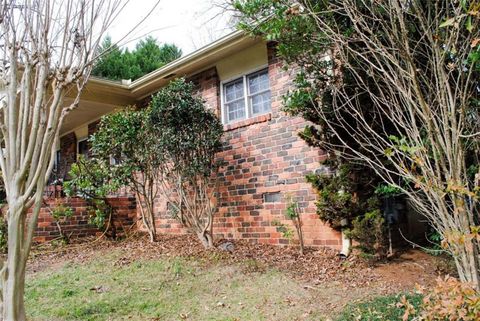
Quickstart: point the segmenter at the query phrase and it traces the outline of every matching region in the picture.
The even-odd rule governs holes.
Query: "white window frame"
[[[263,113],[259,113],[254,115],[253,117],[252,108],[250,101],[251,96],[247,81],[249,76],[256,73],[261,71],[266,70],[268,78],[269,74],[268,65],[263,65],[263,66],[255,68],[237,76],[229,78],[225,80],[221,81],[220,86],[221,114],[222,123],[227,125],[246,120],[250,118],[270,113],[272,110]],[[229,122],[225,104],[224,85],[237,80],[241,78],[243,79],[243,84],[245,108],[245,118],[234,120]],[[261,91],[254,94],[256,95],[267,91],[266,89],[265,91]],[[272,92],[271,91],[270,82],[269,78],[269,87],[268,91]]]

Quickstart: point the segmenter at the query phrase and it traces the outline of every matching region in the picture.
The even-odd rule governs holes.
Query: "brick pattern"
[[[224,147],[217,157],[226,164],[219,173],[219,209],[214,222],[214,231],[217,237],[232,239],[245,239],[255,242],[274,244],[289,244],[293,240],[286,239],[280,231],[279,224],[289,225],[293,230],[293,225],[285,217],[288,197],[293,198],[300,204],[305,243],[311,246],[326,246],[338,249],[341,247],[341,235],[320,221],[316,213],[316,193],[305,179],[306,174],[316,171],[320,166],[319,162],[327,156],[316,148],[309,147],[297,134],[306,124],[302,118],[288,116],[281,111],[282,97],[291,85],[294,71],[283,69],[282,61],[277,57],[275,44],[271,43],[268,46],[268,69],[271,91],[271,105],[272,109],[270,113],[225,126]],[[215,110],[216,114],[220,117],[220,81],[214,66],[187,79],[196,84],[199,94],[205,101],[207,106]],[[168,215],[166,200],[157,199],[155,206],[157,232],[169,234],[182,234],[187,232],[177,220]],[[61,152],[71,152],[67,147],[74,137],[66,137]],[[265,194],[277,194],[270,197],[273,202],[264,202]],[[90,124],[89,135],[94,132],[97,124]],[[146,105],[150,98],[146,98],[140,105]]]
[[[51,214],[51,210],[60,204],[73,209],[73,215],[60,224],[64,233],[68,236],[74,238],[98,235],[100,232],[95,226],[88,224],[89,216],[87,210],[87,202],[80,198],[51,198],[45,201],[45,205],[41,209],[39,215],[37,228],[34,237],[34,241],[39,243],[52,240],[60,236],[58,228]],[[132,197],[113,197],[108,200],[110,204],[114,207],[116,213],[114,223],[117,231],[117,235],[130,228],[135,221],[137,216],[136,207],[136,200]]]
[[[215,66],[202,72],[187,79],[187,81],[194,83],[199,94],[204,101],[207,108],[213,109],[218,117],[220,117],[220,109],[217,107],[220,106],[220,93],[219,82],[220,82]]]
[[[289,244],[293,240],[286,239],[280,231],[279,224],[289,225],[293,230],[291,222],[285,218],[288,196],[300,203],[305,243],[312,246],[326,246],[339,249],[341,245],[341,236],[317,218],[315,202],[316,193],[305,179],[305,175],[320,168],[319,162],[327,156],[316,148],[309,147],[297,134],[306,124],[302,118],[286,116],[281,110],[282,97],[291,85],[293,72],[284,70],[281,62],[277,57],[274,44],[268,44],[268,68],[271,91],[271,113],[225,126],[224,150],[217,156],[226,163],[219,174],[220,185],[219,190],[219,209],[214,222],[214,231],[217,237],[232,239],[245,239],[255,242],[274,244]],[[190,78],[197,86],[202,97],[210,108],[214,108],[220,116],[220,82],[214,67]],[[182,234],[186,232],[176,220],[168,216],[166,201],[159,199],[155,208],[157,216],[156,224],[160,233]],[[271,203],[264,202],[265,193],[280,193],[280,201]]]

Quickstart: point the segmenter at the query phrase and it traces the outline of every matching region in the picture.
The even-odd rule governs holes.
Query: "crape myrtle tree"
[[[312,121],[315,125],[307,127],[303,134],[306,138],[342,160],[363,166],[371,171],[383,182],[403,193],[417,210],[427,218],[443,239],[443,245],[453,257],[461,280],[471,282],[480,290],[479,235],[479,183],[480,131],[478,89],[480,48],[480,35],[478,27],[479,6],[476,1],[459,0],[421,1],[392,0],[376,1],[336,0],[296,1],[239,0],[233,2],[234,8],[242,14],[241,26],[253,33],[279,42],[278,51],[288,65],[296,65],[300,70],[296,80],[296,88],[287,95],[285,103],[286,110]]]
[[[207,109],[202,99],[198,97],[196,89],[193,83],[187,82],[183,79],[173,80],[167,87],[152,96],[150,121],[158,134],[158,142],[163,158],[159,183],[163,195],[168,201],[168,209],[172,215],[176,217],[188,228],[197,235],[204,247],[209,248],[213,246],[213,218],[217,210],[216,201],[216,174],[220,164],[215,159],[216,154],[222,146],[221,139],[223,132],[223,126],[212,110]]]
[[[160,191],[157,183],[162,173],[161,162],[165,159],[157,141],[161,134],[156,128],[151,126],[149,116],[151,112],[151,108],[136,110],[132,108],[127,109],[102,117],[97,131],[90,138],[93,161],[107,164],[105,168],[116,180],[129,187],[135,193],[138,200],[143,224],[149,235],[150,241],[156,241],[156,231],[154,213],[154,202]]]
[[[118,0],[82,1],[58,1],[38,0],[36,1],[3,1],[0,5],[0,53],[1,57],[0,70],[0,81],[2,88],[0,118],[0,167],[5,188],[8,207],[6,217],[8,224],[8,253],[0,268],[1,300],[0,312],[4,320],[10,321],[25,320],[24,297],[25,269],[42,201],[45,184],[52,170],[56,143],[61,125],[65,116],[78,105],[80,95],[88,79],[97,48],[104,33],[123,6],[123,1]],[[31,207],[32,212],[27,221],[27,213]]]

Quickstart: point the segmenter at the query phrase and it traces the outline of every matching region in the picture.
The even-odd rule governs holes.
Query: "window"
[[[59,171],[61,159],[61,150],[57,150],[55,155],[54,164],[54,171]]]
[[[88,142],[86,138],[85,139],[79,140],[77,144],[77,154],[79,155],[83,155],[83,156],[86,160],[88,157]]]
[[[226,123],[230,123],[267,113],[271,110],[270,99],[270,88],[267,68],[263,70],[243,76],[232,81],[228,82],[223,85],[223,121]]]
[[[271,193],[264,193],[263,195],[263,199],[264,203],[276,203],[281,201],[281,196],[280,192],[273,192]]]

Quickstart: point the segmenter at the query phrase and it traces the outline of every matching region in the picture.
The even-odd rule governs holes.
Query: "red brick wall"
[[[75,238],[95,235],[99,235],[99,231],[95,226],[88,224],[89,216],[87,209],[87,202],[80,198],[52,198],[45,201],[45,206],[43,206],[39,214],[38,222],[38,226],[36,230],[34,240],[37,242],[43,242],[52,240],[60,236],[58,228],[52,217],[51,211],[60,204],[73,210],[73,216],[60,223],[63,233],[70,237]],[[117,233],[122,234],[123,228],[127,229],[131,227],[135,220],[137,215],[136,210],[136,203],[135,198],[129,197],[115,197],[109,199],[109,203],[115,208],[115,216],[114,223],[117,229]]]
[[[299,202],[302,213],[304,236],[307,245],[327,246],[337,248],[341,248],[341,236],[318,219],[315,203],[316,195],[310,184],[305,181],[305,175],[314,171],[320,167],[319,162],[326,156],[319,150],[308,146],[296,135],[305,125],[305,121],[297,117],[290,117],[281,111],[282,97],[290,88],[293,75],[292,71],[285,71],[275,52],[275,45],[268,44],[268,67],[270,80],[272,109],[271,113],[226,126],[224,135],[225,147],[218,157],[226,162],[219,175],[220,183],[219,211],[214,222],[214,231],[218,237],[238,239],[246,239],[257,242],[276,244],[286,244],[291,241],[283,237],[278,224],[292,225],[285,217],[288,195]],[[197,85],[200,94],[209,108],[213,108],[220,117],[220,82],[215,66],[189,78]],[[159,232],[177,234],[186,232],[180,223],[167,214],[166,201],[158,198],[155,208],[157,218],[156,223]],[[272,203],[264,201],[265,194],[278,193],[280,199]],[[68,142],[77,141],[72,137],[64,137],[62,151],[70,151]],[[89,125],[89,135],[95,131],[96,123]]]
[[[319,163],[326,155],[319,150],[308,146],[297,134],[306,124],[302,118],[290,117],[281,111],[282,97],[291,85],[293,74],[282,69],[282,62],[276,57],[274,44],[268,46],[268,65],[271,90],[272,113],[225,126],[225,147],[218,157],[226,162],[219,175],[220,183],[219,211],[214,222],[214,233],[219,237],[235,239],[246,239],[257,242],[275,244],[287,244],[291,241],[286,239],[279,230],[278,223],[293,226],[285,217],[287,202],[286,198],[290,196],[299,202],[302,214],[304,236],[306,245],[327,246],[337,248],[341,248],[341,235],[317,219],[315,202],[316,194],[310,184],[305,181],[305,175],[319,168]],[[202,96],[210,108],[214,108],[220,116],[220,82],[214,67],[190,78],[197,84]],[[186,233],[181,225],[167,214],[165,201],[158,200],[156,207],[158,228],[160,233]],[[272,203],[263,202],[266,193],[279,193],[280,201]]]

